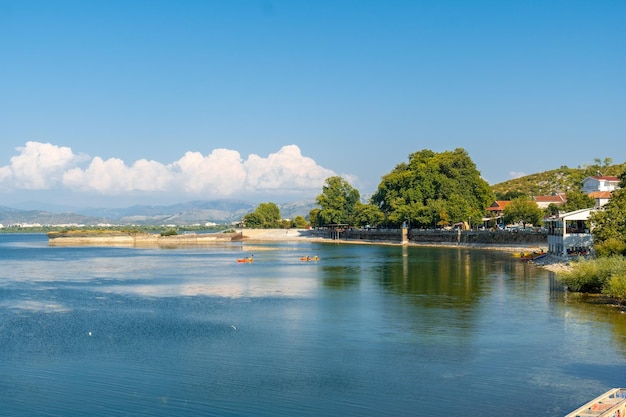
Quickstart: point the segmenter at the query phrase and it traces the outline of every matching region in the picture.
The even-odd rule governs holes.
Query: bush
[[[626,255],[626,243],[618,239],[614,238],[610,238],[605,241],[601,243],[594,245],[595,254],[599,257],[608,257],[616,255]]]
[[[613,256],[609,257],[588,260],[582,260],[574,264],[571,271],[559,274],[558,279],[569,287],[570,291],[592,293],[603,293],[615,296],[622,291],[622,284],[626,289],[626,258],[619,256]]]
[[[171,236],[176,235],[178,234],[176,229],[172,228],[170,228],[160,233],[161,236]]]
[[[609,279],[602,291],[605,294],[622,300],[626,300],[626,274],[617,275],[617,274]]]

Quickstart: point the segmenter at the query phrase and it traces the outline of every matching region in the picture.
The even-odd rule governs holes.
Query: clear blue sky
[[[566,166],[576,167],[609,157],[617,164],[626,161],[626,0],[490,1],[318,1],[226,0],[220,1],[0,0],[0,205],[10,206],[30,200],[81,206],[176,202],[227,197],[259,201],[295,200],[319,194],[324,179],[334,174],[343,176],[365,196],[374,191],[383,176],[416,151],[466,149],[487,182],[494,184],[518,176]]]

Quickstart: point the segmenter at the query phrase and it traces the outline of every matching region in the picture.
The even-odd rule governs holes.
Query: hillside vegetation
[[[555,193],[563,193],[580,189],[582,180],[587,177],[598,175],[598,173],[609,176],[616,176],[626,170],[626,163],[611,165],[593,165],[585,167],[571,168],[565,166],[552,170],[533,174],[499,183],[491,186],[492,190],[498,200],[507,199],[521,195],[533,196],[540,195],[551,195]]]

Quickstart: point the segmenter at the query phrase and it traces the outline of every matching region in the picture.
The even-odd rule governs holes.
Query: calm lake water
[[[229,244],[195,248],[155,249],[98,247],[50,248],[45,235],[0,235],[0,416],[289,416],[561,416],[612,387],[626,387],[626,316],[608,308],[567,301],[564,292],[551,291],[552,273],[514,259],[510,254],[484,250],[301,243]],[[236,258],[252,253],[256,262],[249,264],[236,263]],[[316,263],[299,261],[305,255],[321,257]]]

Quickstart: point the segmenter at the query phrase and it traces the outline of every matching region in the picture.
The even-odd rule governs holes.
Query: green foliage
[[[292,226],[300,229],[305,228],[309,225],[308,224],[304,217],[303,217],[299,215],[295,217],[292,223]]]
[[[626,242],[626,188],[622,188],[614,191],[612,197],[602,210],[595,211],[590,216],[590,221],[593,226],[592,232],[595,245],[601,245],[610,240],[622,242]]]
[[[549,216],[555,216],[559,215],[560,211],[560,206],[557,205],[553,203],[550,203],[547,208],[544,209],[545,214]]]
[[[621,255],[626,256],[626,242],[615,238],[610,238],[604,241],[594,244],[594,250],[597,257],[607,257],[617,255]]]
[[[360,201],[360,194],[358,190],[354,188],[345,180],[337,175],[326,179],[322,192],[316,199],[316,203],[322,208],[317,214],[317,219],[318,225],[333,224],[349,224],[353,226],[356,206]]]
[[[496,194],[495,200],[499,200],[506,201],[512,200],[516,198],[528,198],[531,196],[526,192],[515,190],[508,190],[504,193],[500,194]]]
[[[365,204],[358,202],[355,207],[355,225],[363,227],[364,226],[377,226],[381,224],[384,220],[384,215],[382,211],[377,207],[371,204]]]
[[[495,194],[497,200],[508,200],[522,196],[550,195],[559,192],[577,191],[581,189],[583,179],[589,176],[597,175],[598,170],[604,175],[618,175],[626,170],[626,163],[610,165],[612,162],[610,158],[606,158],[602,162],[597,157],[593,164],[571,169],[564,165],[557,169],[534,174],[509,180],[501,183],[495,184],[491,186],[492,190]],[[601,166],[600,161],[605,164]]]
[[[318,227],[322,225],[322,220],[319,215],[321,211],[321,209],[317,208],[313,208],[309,213],[309,220],[312,227]]]
[[[405,222],[418,227],[434,227],[440,223],[466,221],[470,218],[482,218],[485,210],[493,201],[494,197],[488,184],[480,177],[480,173],[464,149],[459,148],[451,152],[435,153],[430,150],[423,150],[410,155],[408,163],[398,164],[393,171],[384,176],[371,200],[372,204],[383,212],[389,225],[397,227]]]
[[[626,300],[626,273],[619,274],[615,273],[617,274],[612,275],[605,285],[602,291],[605,294],[622,300]]]
[[[626,258],[622,256],[612,256],[608,257],[580,261],[575,263],[571,271],[559,273],[556,277],[573,291],[589,293],[602,293],[609,296],[621,299],[626,299]]]
[[[258,205],[254,212],[246,214],[243,219],[245,227],[254,228],[276,228],[281,227],[281,217],[279,208],[275,203],[269,202],[267,203],[262,203]]]
[[[177,230],[174,228],[168,228],[168,229],[160,233],[161,236],[173,236],[178,234]]]
[[[590,293],[598,293],[603,292],[606,285],[613,276],[624,276],[626,273],[626,258],[619,256],[612,256],[612,257],[584,260],[575,263],[571,271],[560,273],[557,278],[571,289],[572,291]]]
[[[527,198],[516,198],[509,203],[503,210],[504,221],[507,223],[518,223],[520,222],[524,225],[529,224],[538,225],[543,217],[543,212],[534,201]]]
[[[567,212],[575,211],[580,209],[593,208],[596,204],[595,199],[591,197],[587,194],[581,191],[577,190],[578,191],[571,191],[566,193],[566,203],[561,206],[561,210]]]

